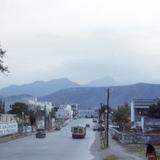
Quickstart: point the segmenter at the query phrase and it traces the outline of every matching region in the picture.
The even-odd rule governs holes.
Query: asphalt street
[[[40,139],[36,139],[35,136],[31,136],[0,144],[0,160],[91,160],[94,158],[90,150],[92,144],[93,144],[95,137],[95,132],[93,132],[92,128],[92,120],[90,119],[77,119],[79,120],[74,120],[72,121],[66,126],[59,131],[55,131],[47,134],[46,138]],[[91,126],[90,128],[87,128],[87,133],[85,138],[83,139],[72,139],[71,130],[71,126],[77,125],[79,124],[86,125],[86,123],[90,124]]]

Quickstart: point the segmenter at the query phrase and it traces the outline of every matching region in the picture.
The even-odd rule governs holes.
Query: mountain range
[[[0,91],[0,95],[5,96],[14,96],[26,94],[38,97],[40,96],[44,96],[52,93],[65,88],[77,87],[81,86],[80,85],[74,82],[73,82],[66,78],[62,78],[60,79],[56,79],[48,81],[36,81],[32,83],[28,84],[20,85],[12,85],[1,89]]]
[[[7,107],[11,104],[17,101],[23,101],[27,99],[28,98],[38,97],[38,100],[43,101],[50,101],[54,103],[55,104],[65,104],[70,103],[68,104],[74,103],[78,104],[80,108],[92,108],[100,106],[100,102],[106,104],[106,99],[107,99],[105,91],[106,87],[110,87],[111,88],[110,95],[110,105],[114,107],[118,106],[116,105],[121,105],[125,103],[130,103],[133,99],[138,98],[156,98],[160,97],[160,84],[139,83],[130,85],[127,85],[115,86],[117,82],[112,79],[110,79],[111,84],[113,86],[109,85],[109,77],[106,77],[106,84],[101,82],[105,82],[105,78],[93,81],[84,86],[78,84],[69,80],[69,79],[65,78],[52,80],[50,81],[37,81],[33,83],[19,86],[14,85],[4,88],[0,90],[0,95],[1,95],[6,98],[5,99]]]
[[[40,97],[39,100],[46,101],[51,101],[54,103],[59,103],[63,104],[68,103],[77,103],[82,108],[91,108],[100,106],[100,103],[106,104],[106,102],[107,96],[105,91],[106,87],[77,87],[79,88],[74,88],[64,89],[56,92],[44,97]],[[141,98],[139,99],[148,98],[156,98],[160,97],[160,84],[137,83],[137,84],[122,86],[115,86],[111,87],[110,94],[110,105],[113,107],[117,107],[118,105],[122,105],[125,103],[129,103],[134,99]]]

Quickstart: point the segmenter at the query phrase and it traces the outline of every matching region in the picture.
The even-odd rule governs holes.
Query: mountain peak
[[[20,85],[11,85],[7,87],[1,89],[0,91],[0,95],[5,96],[18,95],[23,94],[27,94],[38,97],[40,96],[44,96],[52,93],[59,90],[67,88],[76,87],[80,86],[80,85],[66,78],[61,78],[59,79],[55,79],[47,81],[36,81],[32,83]]]

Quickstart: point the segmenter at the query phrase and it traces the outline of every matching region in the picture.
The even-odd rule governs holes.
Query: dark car
[[[37,129],[36,136],[36,138],[45,138],[46,136],[46,134],[45,129]]]
[[[90,127],[90,124],[86,124],[86,127]]]
[[[99,121],[95,118],[94,117],[92,121],[94,122],[92,123],[97,123]]]
[[[56,126],[55,129],[56,130],[58,131],[62,129],[61,128],[60,126]]]
[[[105,127],[103,126],[95,125],[93,129],[93,131],[105,131]]]

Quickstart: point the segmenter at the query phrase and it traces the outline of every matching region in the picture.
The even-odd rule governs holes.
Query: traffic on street
[[[90,119],[76,119],[78,120],[73,120],[67,125],[60,130],[56,130],[53,132],[46,133],[46,137],[44,138],[38,138],[34,135],[4,143],[0,143],[0,159],[3,160],[64,160],[62,159],[69,160],[90,160],[94,158],[92,154],[90,149],[95,139],[95,132],[93,132],[93,127],[92,120]],[[74,126],[79,125],[83,125],[85,126],[86,124],[91,127],[86,127],[86,134],[85,138],[79,139],[72,139],[71,127]]]

